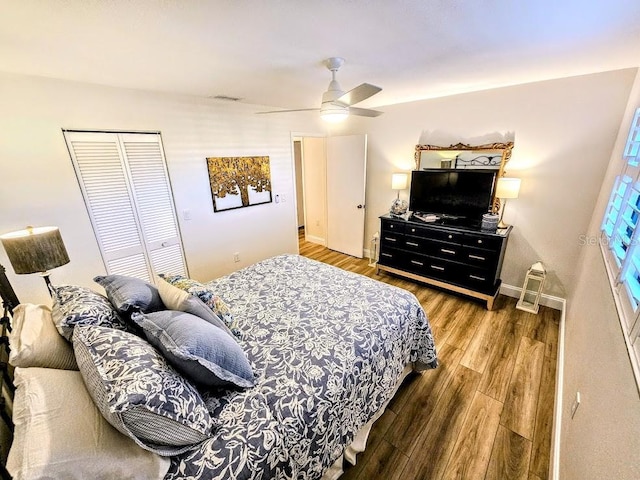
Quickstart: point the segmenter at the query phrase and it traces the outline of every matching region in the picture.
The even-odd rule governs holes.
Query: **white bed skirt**
[[[414,369],[414,365],[408,364],[405,368],[397,382],[390,400],[383,404],[370,421],[365,424],[357,433],[352,443],[346,448],[344,452],[334,463],[330,468],[326,470],[321,480],[337,480],[344,472],[343,467],[345,459],[352,465],[356,465],[356,458],[357,454],[365,450],[368,438],[373,425],[383,414],[389,402],[395,395],[406,376]],[[419,371],[423,369],[416,365],[414,370]]]

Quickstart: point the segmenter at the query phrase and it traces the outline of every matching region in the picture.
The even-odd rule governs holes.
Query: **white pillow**
[[[81,374],[75,371],[38,368],[15,368],[15,383],[17,387],[14,400],[13,418],[15,426],[14,441],[9,453],[7,468],[15,480],[27,479],[32,480],[57,478],[69,480],[92,479],[100,480],[127,479],[132,480],[163,479],[170,467],[170,460],[144,450],[114,428],[104,419],[92,400],[84,385]]]
[[[16,367],[37,367],[72,370],[78,370],[72,346],[60,335],[53,321],[51,309],[45,305],[21,304],[14,309],[12,324],[13,328],[9,335],[10,349],[9,362]]]

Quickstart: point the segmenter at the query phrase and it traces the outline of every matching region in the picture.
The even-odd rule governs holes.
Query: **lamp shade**
[[[321,107],[320,115],[323,120],[330,123],[338,123],[343,121],[347,119],[349,115],[349,108],[346,106],[342,106],[336,105],[329,102],[323,104]]]
[[[517,178],[510,178],[502,177],[497,180],[497,183],[495,197],[502,199],[509,199],[518,198],[521,181],[521,179]]]
[[[24,230],[8,233],[0,236],[0,240],[5,248],[7,255],[16,274],[27,274],[43,272],[66,264],[70,261],[58,227],[48,227],[28,227]]]
[[[407,188],[408,179],[408,175],[405,173],[394,173],[392,176],[392,189],[395,190],[403,190]]]

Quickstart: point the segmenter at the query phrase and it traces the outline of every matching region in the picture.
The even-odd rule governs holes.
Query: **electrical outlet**
[[[580,406],[581,400],[580,392],[576,392],[576,395],[573,403],[571,409],[571,418],[573,419],[577,411],[579,406]]]
[[[239,261],[240,263],[240,257],[239,252],[235,252],[233,255],[234,262],[238,263]]]

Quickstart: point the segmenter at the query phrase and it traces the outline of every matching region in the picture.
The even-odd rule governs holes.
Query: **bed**
[[[363,450],[370,425],[381,414],[405,375],[412,369],[419,371],[437,367],[437,359],[431,328],[423,310],[413,293],[297,255],[279,255],[205,284],[206,289],[224,302],[234,321],[228,326],[252,370],[251,386],[217,384],[196,388],[212,422],[205,439],[176,451],[160,452],[163,463],[155,469],[167,480],[190,479],[326,479],[340,477],[344,456],[353,463],[357,452]],[[85,357],[77,345],[96,346],[92,336],[103,327],[82,325],[72,337],[78,365]],[[21,459],[12,446],[8,465],[11,472],[19,477],[22,471]],[[16,395],[16,406],[23,396],[20,392],[29,368],[19,367],[17,374],[21,378]],[[25,418],[16,423],[16,436],[24,436]],[[150,449],[135,439],[132,449]],[[19,448],[23,450],[26,439],[22,437]],[[224,319],[226,312],[218,311],[218,317]],[[82,371],[85,384],[91,383]]]

